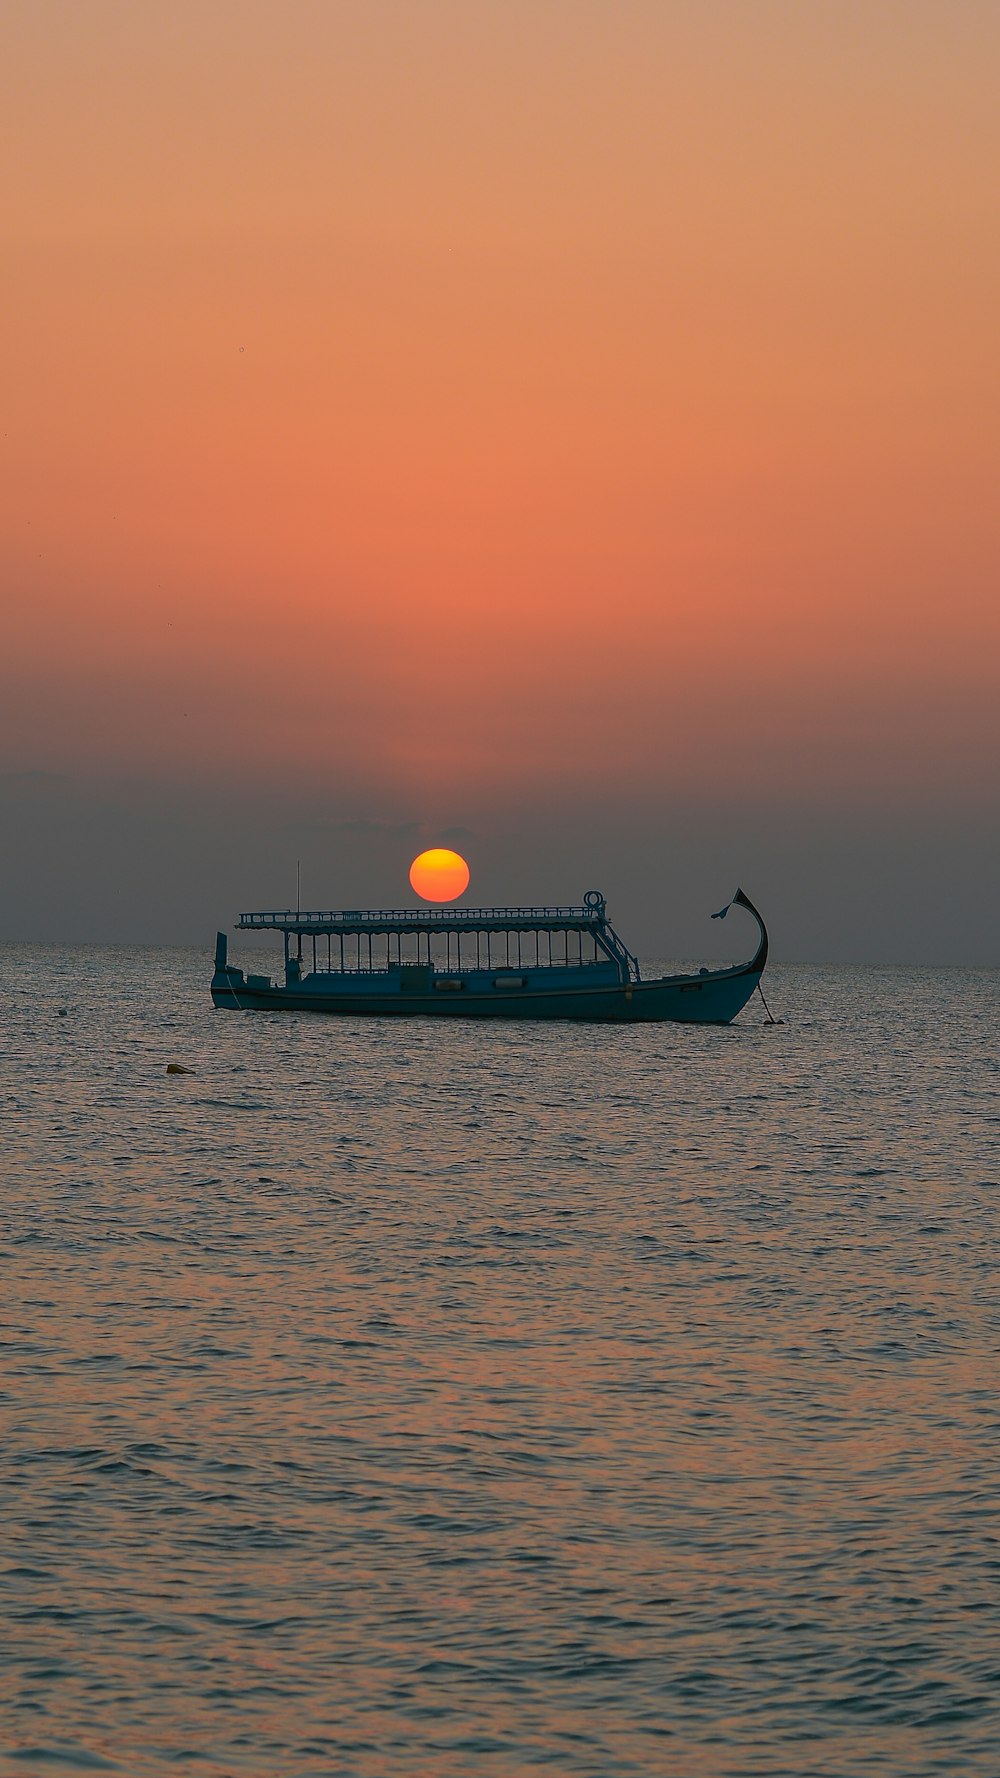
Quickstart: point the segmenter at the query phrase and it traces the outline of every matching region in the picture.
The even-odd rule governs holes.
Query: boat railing
[[[367,910],[314,910],[298,909],[270,910],[240,913],[238,924],[243,929],[281,927],[298,924],[317,926],[349,924],[376,927],[388,922],[413,922],[439,924],[443,927],[473,926],[482,921],[494,924],[507,918],[521,923],[535,919],[550,922],[565,920],[592,925],[606,924],[605,912],[585,905],[558,904],[539,906],[506,906],[486,908],[446,908]]]
[[[499,976],[509,974],[522,975],[552,969],[584,970],[607,967],[607,957],[592,958],[555,957],[537,962],[526,958],[520,965],[503,961],[488,964],[465,961],[448,963],[440,958],[432,958],[428,966],[422,958],[417,965],[413,959],[383,965],[328,967],[320,963],[302,976],[303,981],[312,975],[347,977],[393,975],[408,967],[429,967],[432,975],[459,976]]]

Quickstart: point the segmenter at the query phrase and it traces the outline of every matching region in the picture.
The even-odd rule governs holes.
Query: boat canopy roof
[[[507,906],[487,908],[451,907],[380,910],[343,910],[335,911],[275,910],[241,913],[238,924],[241,929],[272,930],[295,934],[424,933],[511,931],[610,931],[604,898],[598,891],[588,891],[581,905]]]

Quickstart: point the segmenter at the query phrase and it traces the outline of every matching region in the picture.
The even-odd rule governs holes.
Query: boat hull
[[[762,970],[744,967],[607,986],[526,989],[508,993],[503,991],[417,994],[332,992],[310,987],[308,976],[299,986],[250,986],[236,978],[241,971],[218,971],[211,985],[215,1007],[244,1011],[298,1011],[323,1015],[568,1020],[599,1022],[665,1022],[729,1024],[756,991]]]

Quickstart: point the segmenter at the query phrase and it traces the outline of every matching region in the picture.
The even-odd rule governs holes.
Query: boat
[[[744,964],[647,979],[609,921],[604,895],[590,889],[578,905],[477,908],[452,907],[324,912],[280,910],[240,914],[238,930],[284,934],[284,981],[244,971],[229,962],[227,934],[218,933],[211,990],[215,1007],[243,1011],[305,1011],[324,1014],[470,1017],[634,1022],[657,1021],[729,1024],[758,988],[768,955],[768,936],[761,914],[741,889],[714,918],[723,917],[733,905],[747,910],[758,924],[759,938],[753,957]]]

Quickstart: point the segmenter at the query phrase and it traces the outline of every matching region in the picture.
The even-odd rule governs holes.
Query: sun
[[[411,864],[409,875],[410,884],[419,897],[429,902],[441,904],[455,900],[465,892],[470,880],[469,866],[459,854],[446,848],[432,848],[421,853]]]

